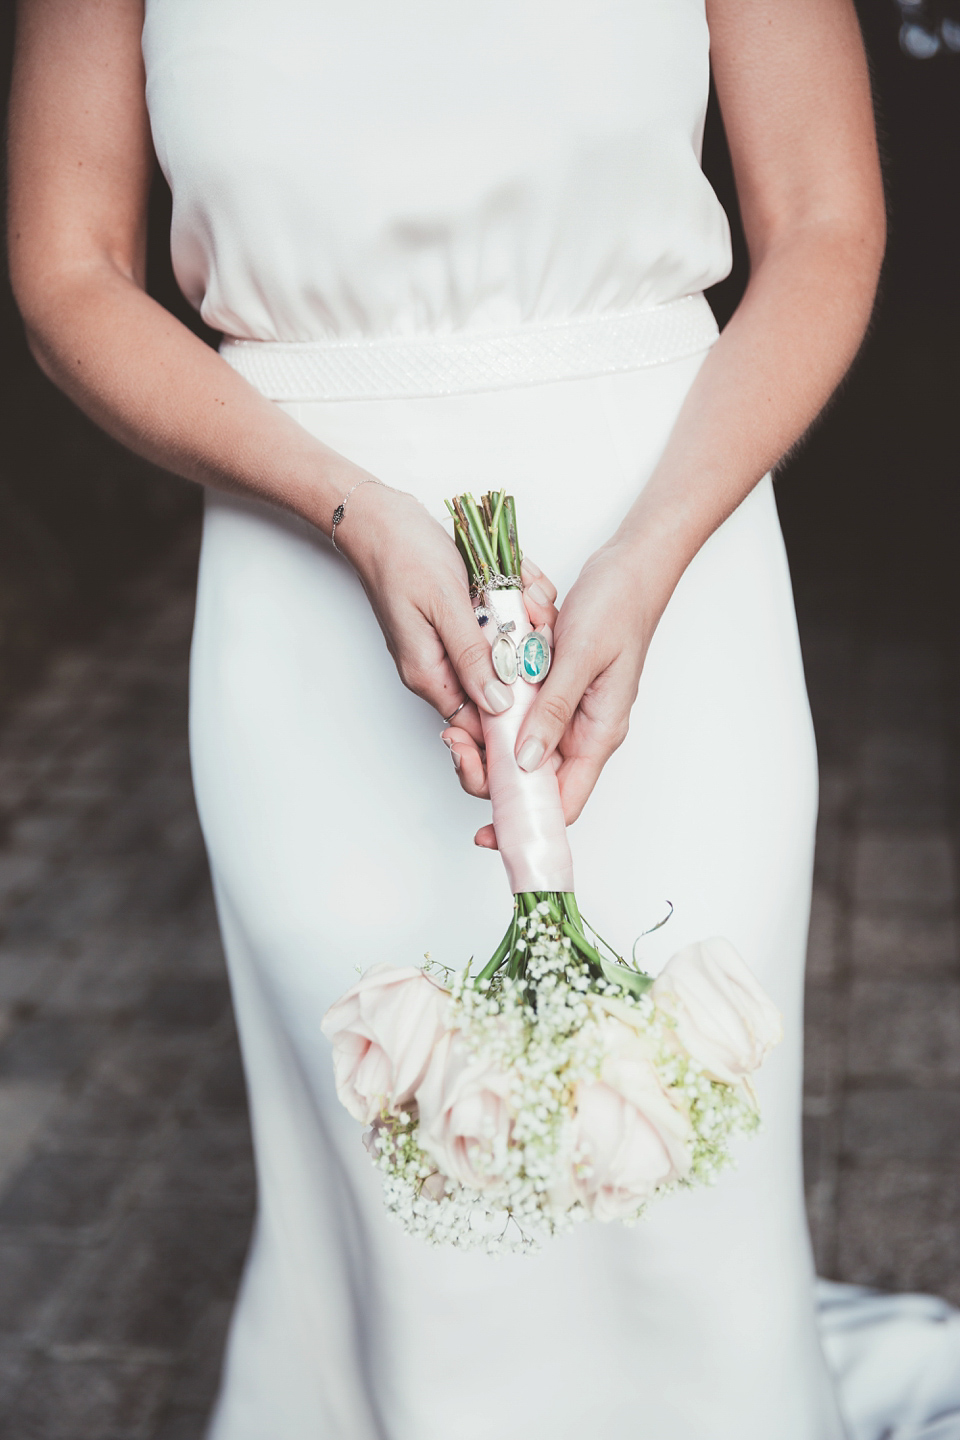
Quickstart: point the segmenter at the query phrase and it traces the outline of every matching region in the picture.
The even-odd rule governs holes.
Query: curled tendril
[[[647,930],[641,933],[635,940],[631,952],[633,961],[635,965],[639,964],[636,955],[636,947],[640,940],[660,929],[667,923],[674,913],[674,906],[672,902],[667,901],[668,911],[666,915],[658,922]]]

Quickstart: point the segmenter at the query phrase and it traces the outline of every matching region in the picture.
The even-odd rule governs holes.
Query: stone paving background
[[[119,617],[101,636],[58,653],[43,683],[14,708],[0,732],[0,1435],[5,1440],[200,1440],[252,1217],[253,1183],[242,1079],[202,846],[193,807],[186,744],[186,681],[195,551],[192,526],[179,546],[123,597]],[[953,788],[956,755],[953,650],[925,640],[868,640],[851,625],[807,622],[804,643],[821,750],[823,795],[810,960],[806,1121],[810,1213],[821,1273],[895,1289],[927,1288],[960,1301],[960,980]]]
[[[202,845],[193,807],[186,744],[186,685],[195,549],[193,535],[123,599],[123,616],[96,641],[61,652],[42,685],[11,714],[0,735],[0,1434],[7,1440],[189,1440],[202,1434],[252,1215],[253,1181],[242,1079]]]
[[[960,1304],[960,988],[955,792],[958,755],[955,641],[876,639],[805,625],[804,650],[820,753],[821,807],[808,964],[805,1135],[809,1212],[820,1274],[890,1288],[932,1290]]]

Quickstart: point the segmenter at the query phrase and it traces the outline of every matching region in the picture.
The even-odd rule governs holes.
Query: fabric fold
[[[922,1294],[887,1294],[865,1287],[820,1280],[817,1285],[818,1312],[822,1345],[834,1380],[850,1440],[960,1440],[960,1311],[942,1299]]]

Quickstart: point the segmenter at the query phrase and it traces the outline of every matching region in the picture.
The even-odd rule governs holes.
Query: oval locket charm
[[[551,655],[549,646],[545,638],[534,631],[526,636],[518,647],[518,666],[520,674],[527,683],[536,684],[544,679],[550,667]]]
[[[514,684],[518,677],[518,650],[515,642],[506,634],[500,633],[493,642],[491,653],[492,662],[498,678],[504,683],[510,685]]]

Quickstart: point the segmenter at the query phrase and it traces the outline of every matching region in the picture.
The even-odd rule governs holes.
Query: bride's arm
[[[533,769],[559,746],[561,787],[568,822],[578,816],[605,762],[625,737],[649,640],[681,575],[702,544],[806,430],[838,384],[858,349],[871,313],[884,244],[885,220],[867,68],[851,0],[707,0],[714,74],[732,156],[751,264],[751,277],[741,304],[701,368],[655,473],[609,543],[590,558],[560,609],[554,665],[519,734],[517,752],[524,768]],[[465,736],[456,736],[462,782],[476,794],[484,787],[479,756]],[[488,826],[478,841],[494,843]]]
[[[146,209],[153,164],[140,45],[144,6],[133,0],[20,0],[9,126],[9,249],[12,281],[32,352],[47,375],[106,430],[139,454],[190,479],[259,497],[289,509],[330,535],[333,510],[365,472],[318,441],[235,373],[220,357],[144,292]],[[359,572],[405,683],[447,715],[467,693],[486,710],[507,709],[512,692],[497,681],[469,600],[465,569],[448,535],[410,495],[366,484],[352,497],[337,540]]]

